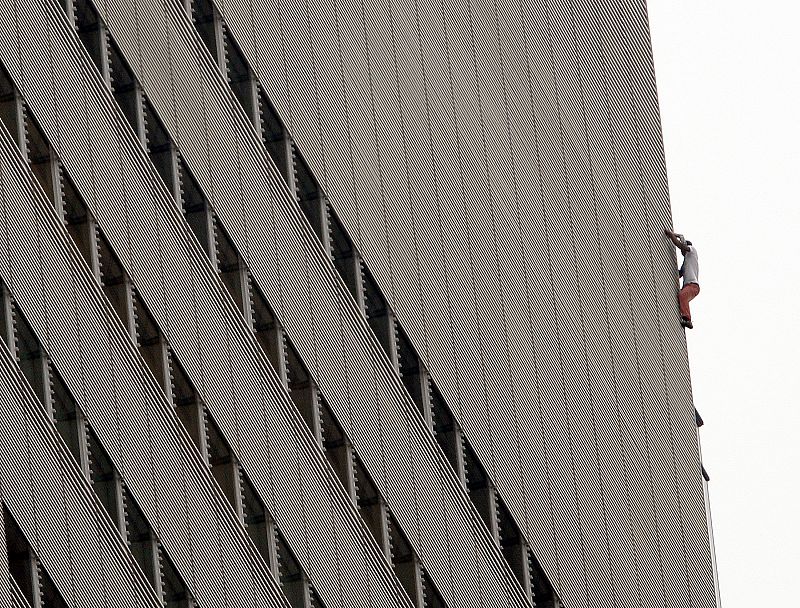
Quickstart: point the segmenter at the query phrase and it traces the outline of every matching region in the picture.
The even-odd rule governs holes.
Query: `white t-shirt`
[[[696,249],[693,245],[689,247],[687,252],[683,254],[683,263],[681,269],[681,274],[683,278],[683,286],[687,285],[691,283],[695,283],[699,285],[699,281],[698,258]]]

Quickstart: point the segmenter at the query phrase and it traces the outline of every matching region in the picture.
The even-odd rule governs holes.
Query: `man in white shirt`
[[[686,328],[693,328],[689,306],[689,302],[700,293],[699,279],[698,260],[696,248],[692,245],[691,241],[685,240],[684,235],[677,234],[669,229],[665,229],[665,234],[670,237],[673,243],[681,252],[684,258],[678,274],[683,278],[683,286],[678,295],[682,325]]]

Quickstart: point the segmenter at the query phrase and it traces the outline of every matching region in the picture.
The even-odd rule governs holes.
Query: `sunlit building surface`
[[[662,232],[671,222],[645,3],[641,2],[352,2],[348,0],[17,0],[0,13],[0,199],[2,207],[0,238],[0,402],[6,423],[0,439],[0,497],[6,552],[0,551],[0,605],[15,606],[383,608],[388,607],[716,607],[707,501],[683,330],[677,316],[675,251]]]

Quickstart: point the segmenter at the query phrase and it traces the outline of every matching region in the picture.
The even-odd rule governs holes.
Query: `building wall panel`
[[[256,585],[232,572],[226,581],[228,606],[282,605],[280,593],[228,508],[213,525],[233,530],[229,539],[215,540],[193,522],[204,522],[208,513],[220,511],[211,505],[226,500],[213,482],[170,407],[159,396],[151,375],[140,368],[141,360],[109,307],[84,266],[77,265],[78,254],[68,240],[67,234],[21,164],[21,159],[13,157],[13,145],[6,135],[3,143],[7,161],[4,167],[6,210],[11,202],[26,201],[11,214],[6,213],[6,255],[11,261],[8,276],[3,276],[35,333],[42,339],[49,334],[48,352],[131,491],[187,583],[197,582],[191,591],[201,601],[219,596],[221,581],[217,576],[194,581],[192,561],[202,552],[189,557],[185,547],[214,543],[217,549],[206,554],[223,554],[223,562],[252,561],[261,574]],[[71,294],[75,315],[71,320],[54,314],[41,293]],[[188,483],[204,485],[204,502],[188,504],[185,489],[175,484],[174,474]],[[36,266],[44,251],[51,265],[46,275]],[[47,538],[60,539],[60,534],[52,533]],[[127,390],[120,390],[124,377]],[[37,255],[28,253],[32,245]],[[63,307],[62,301],[51,305]]]
[[[5,504],[22,529],[38,558],[70,606],[104,606],[115,605],[134,608],[160,605],[151,588],[65,446],[9,352],[3,345],[0,349],[0,358],[4,380],[0,394],[5,420],[23,433],[4,433],[2,471]],[[10,606],[9,586],[3,585],[3,595]],[[8,577],[6,552],[2,551],[3,567]]]
[[[567,185],[571,252],[567,254],[567,265],[575,265],[575,294],[579,316],[574,326],[580,328],[581,336],[571,350],[576,351],[575,365],[582,369],[577,378],[576,396],[582,389],[587,395],[582,405],[577,398],[572,407],[576,409],[575,443],[581,456],[576,467],[576,483],[581,511],[584,515],[587,581],[588,588],[597,588],[612,577],[609,561],[609,549],[603,538],[607,533],[605,516],[605,497],[600,487],[602,480],[599,474],[598,449],[595,419],[599,410],[597,405],[609,394],[592,375],[601,378],[610,376],[609,370],[603,369],[609,360],[604,357],[590,358],[590,353],[602,333],[607,333],[607,327],[598,323],[604,316],[599,303],[600,271],[598,249],[593,209],[594,188],[592,168],[587,153],[587,134],[583,126],[584,85],[583,76],[577,66],[572,12],[569,6],[550,5],[547,15],[550,26],[550,42],[553,55],[554,81],[558,100],[560,137]],[[588,600],[589,606],[608,601],[590,595]],[[603,444],[598,447],[605,451]]]
[[[375,392],[387,396],[385,420],[377,425],[386,429],[408,425],[408,408],[414,408],[376,344],[368,340],[365,320],[356,316],[350,296],[343,293],[344,286],[332,274],[330,264],[324,257],[308,226],[294,203],[283,194],[280,202],[267,196],[271,191],[263,186],[275,178],[274,168],[267,160],[261,147],[243,125],[246,119],[237,111],[234,124],[223,144],[216,134],[209,131],[209,145],[218,150],[229,149],[231,135],[238,141],[243,179],[258,193],[252,205],[271,204],[278,233],[269,235],[265,225],[239,226],[235,208],[242,203],[234,198],[224,200],[221,193],[216,202],[217,210],[236,243],[250,242],[253,257],[248,261],[257,280],[277,274],[269,257],[258,254],[275,246],[279,254],[278,267],[283,274],[280,292],[265,294],[274,302],[280,302],[283,308],[278,311],[293,342],[311,369],[316,360],[313,334],[309,333],[308,327],[319,333],[336,334],[337,323],[321,311],[312,309],[313,321],[308,323],[305,311],[308,299],[306,288],[308,271],[297,262],[305,257],[309,265],[323,265],[329,284],[314,287],[322,293],[333,288],[334,300],[345,298],[348,322],[359,328],[352,342],[369,354],[367,367],[348,366],[360,372],[358,384],[351,384],[352,404],[362,407],[373,399]],[[406,491],[401,492],[390,484],[381,489],[413,543],[418,539],[414,529],[438,530],[440,523],[434,515],[423,511],[418,514],[409,508]],[[411,427],[416,451],[423,454],[423,462],[438,464],[443,457],[419,420]],[[318,383],[339,415],[346,417],[347,410],[340,387],[330,384],[339,374],[319,367]],[[432,467],[415,465],[404,451],[386,452],[386,458],[399,459],[388,469],[391,474],[414,467],[417,483],[440,483],[439,479],[421,477]],[[434,579],[443,575],[444,569],[437,545],[416,546]],[[371,445],[359,444],[357,434],[353,440],[368,468],[381,466]],[[513,594],[519,593],[509,571],[487,581]],[[211,87],[208,98],[213,106],[237,107],[231,102],[230,93],[218,91]],[[480,551],[496,552],[485,536],[459,541],[462,547],[478,547]],[[466,501],[462,489],[445,494],[446,500]],[[117,35],[130,40],[123,45],[131,52],[130,32],[117,31]],[[145,32],[151,39],[147,44],[162,44],[153,32]],[[154,104],[170,102],[157,93]],[[203,77],[210,87],[216,79],[209,74]],[[186,150],[188,164],[195,162],[191,150]],[[109,10],[110,26],[114,34],[115,21]],[[216,180],[220,181],[224,166],[220,163]],[[182,73],[183,65],[175,65],[176,76]],[[341,352],[350,357],[350,348],[342,348]],[[298,255],[298,247],[309,255]],[[451,530],[453,537],[464,532]],[[451,489],[458,482],[451,478]],[[224,118],[225,112],[212,114]],[[475,526],[484,527],[476,518]],[[268,290],[269,282],[261,286]],[[458,548],[454,541],[451,550]]]
[[[374,53],[375,63],[392,73],[397,97],[397,109],[394,120],[382,124],[389,133],[382,140],[382,153],[388,159],[394,158],[401,138],[403,151],[402,164],[394,171],[387,171],[387,193],[403,193],[387,199],[385,239],[387,243],[381,264],[369,263],[370,269],[390,264],[394,265],[394,294],[383,289],[396,311],[407,307],[420,312],[403,324],[407,332],[427,337],[417,348],[431,357],[439,353],[440,363],[452,372],[452,393],[465,389],[461,386],[462,378],[456,376],[455,353],[467,348],[469,341],[454,333],[452,314],[451,274],[467,259],[449,261],[445,253],[451,245],[443,237],[441,226],[441,210],[447,207],[447,199],[460,182],[449,177],[458,173],[457,156],[452,155],[448,166],[442,166],[433,155],[434,119],[452,125],[451,113],[447,112],[431,112],[430,108],[441,103],[436,97],[427,95],[426,82],[431,66],[422,56],[416,19],[396,3],[389,3],[392,17],[392,52],[376,45]],[[428,306],[423,293],[436,293],[442,297],[436,306]],[[428,331],[433,325],[447,328],[440,332]],[[425,259],[438,260],[437,264],[424,264]],[[404,244],[413,238],[414,250]],[[453,129],[444,128],[444,132],[454,136]],[[448,89],[443,89],[437,93],[445,96]]]
[[[6,606],[12,606],[12,598],[16,592],[14,581],[10,574],[7,551],[0,551],[0,598]],[[7,539],[4,518],[0,520],[0,538],[7,543]]]
[[[602,46],[600,30],[593,13],[595,9],[587,5],[578,5],[573,20],[577,38],[586,42],[576,45],[582,86],[585,90],[582,109],[585,114],[586,146],[592,173],[597,236],[599,242],[598,261],[602,275],[602,304],[607,327],[603,335],[597,335],[596,344],[600,350],[595,359],[599,368],[605,361],[607,368],[596,376],[611,380],[613,385],[608,389],[609,400],[598,403],[603,409],[597,417],[598,435],[602,437],[601,462],[611,486],[606,496],[609,551],[614,569],[621,574],[615,576],[615,592],[620,605],[636,604],[637,561],[626,558],[634,550],[629,512],[631,505],[630,479],[638,473],[630,468],[631,457],[622,450],[623,437],[632,427],[638,429],[632,407],[622,405],[620,401],[629,400],[632,391],[625,386],[634,376],[633,346],[627,328],[631,325],[630,309],[626,307],[628,259],[627,243],[620,223],[616,163],[608,115],[607,62]],[[592,126],[591,138],[587,131]]]
[[[207,339],[202,348],[216,356],[206,358],[204,370],[188,369],[192,377],[209,376],[205,384],[210,391],[202,396],[228,436],[236,437],[236,425],[250,425],[249,432],[261,439],[244,446],[238,455],[263,497],[268,497],[273,481],[266,477],[266,471],[272,470],[280,488],[279,498],[268,506],[299,556],[308,560],[309,549],[302,549],[307,541],[313,548],[314,559],[327,567],[313,574],[315,586],[331,606],[336,605],[344,589],[358,593],[345,601],[354,605],[369,601],[369,593],[380,593],[391,605],[407,601],[378,549],[365,533],[350,502],[299,418],[273,373],[268,371],[266,360],[208,263],[193,266],[178,257],[188,250],[196,261],[205,259],[176,208],[163,189],[135,141],[115,137],[121,157],[130,169],[125,183],[138,194],[121,199],[119,192],[109,196],[116,209],[99,206],[92,195],[91,181],[76,184],[86,198],[113,247],[130,239],[137,244],[129,260],[122,260],[158,322],[170,331],[169,336],[180,362],[184,343],[193,343],[195,330],[167,317],[168,311],[180,308],[177,304],[165,305],[173,298],[181,299],[186,288],[170,292],[156,263],[161,256],[177,262],[171,270],[183,272],[182,281],[194,282],[210,305],[197,310],[199,326],[208,328],[198,334]],[[331,538],[330,516],[301,518],[296,505],[298,478],[302,470],[303,481],[311,488],[305,498],[307,502],[333,498],[341,505],[333,512],[350,531],[350,537]],[[340,543],[342,550],[365,560],[364,586],[354,589],[340,586],[326,565],[336,562],[330,542]],[[99,133],[109,130],[110,103],[94,81],[83,94],[91,93],[98,108],[92,122],[100,124]],[[96,133],[69,133],[75,139],[70,150],[60,151],[68,169],[88,161],[80,151],[86,147],[85,139],[95,139]],[[232,386],[231,365],[248,380],[236,386],[236,400],[213,392],[219,387]],[[266,433],[274,433],[284,444],[275,444],[274,461],[267,464],[262,448]],[[120,182],[120,166],[105,165],[103,180]],[[41,117],[46,131],[56,122],[52,117]],[[68,74],[75,69],[74,59],[61,68]],[[138,426],[146,429],[145,419],[139,419]],[[257,393],[250,387],[268,386]],[[179,278],[170,275],[170,282],[175,283]],[[169,249],[181,242],[182,249]],[[228,387],[227,396],[235,394]]]

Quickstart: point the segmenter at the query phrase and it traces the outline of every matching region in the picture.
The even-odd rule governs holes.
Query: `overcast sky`
[[[700,430],[704,461],[711,478],[710,489],[723,607],[796,606],[800,573],[800,493],[798,486],[800,340],[800,199],[797,188],[800,159],[800,13],[793,2],[648,0],[675,229],[692,239],[699,252],[701,293],[692,305],[695,329],[687,333],[695,404],[707,424]]]

